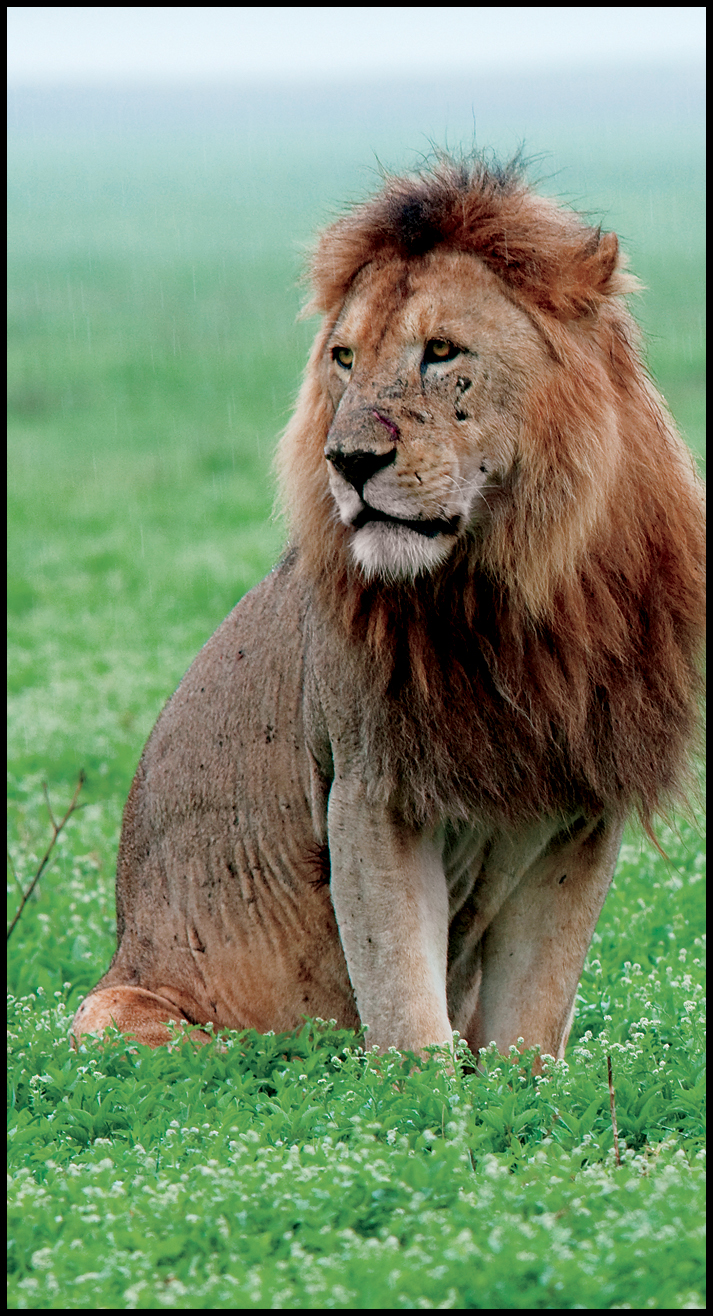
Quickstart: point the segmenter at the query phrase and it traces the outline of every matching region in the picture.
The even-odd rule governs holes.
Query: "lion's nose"
[[[340,449],[326,450],[325,454],[327,458],[350,484],[362,495],[364,486],[372,476],[395,460],[396,454],[396,447],[385,453],[378,453],[361,450],[346,452]]]

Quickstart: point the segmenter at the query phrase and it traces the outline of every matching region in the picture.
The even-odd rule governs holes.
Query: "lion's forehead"
[[[364,343],[374,338],[383,337],[384,326],[394,323],[410,294],[408,264],[404,261],[394,261],[384,265],[370,265],[361,270],[345,300],[331,337],[349,344],[356,341]]]
[[[533,348],[539,345],[539,336],[528,316],[508,299],[495,276],[478,258],[468,253],[441,250],[409,261],[397,260],[365,267],[359,274],[344,304],[332,336],[350,346],[372,347],[380,352],[440,336],[481,340],[486,344],[499,345],[516,339],[520,348],[528,341]]]

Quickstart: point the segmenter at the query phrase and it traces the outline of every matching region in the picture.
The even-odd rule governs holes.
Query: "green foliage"
[[[46,984],[9,1000],[10,1306],[85,1307],[696,1307],[704,1305],[704,1081],[703,892],[700,836],[687,822],[660,835],[670,859],[629,836],[585,967],[567,1063],[543,1059],[543,1073],[533,1072],[533,1052],[503,1057],[490,1047],[475,1062],[459,1044],[452,1071],[437,1050],[428,1062],[394,1052],[378,1058],[364,1038],[315,1020],[293,1035],[221,1034],[218,1044],[194,1048],[188,1039],[152,1052],[116,1034],[74,1052],[67,1035],[79,989],[90,987],[112,950],[111,875],[98,852],[111,844],[103,809],[95,804],[73,816],[60,840],[61,862],[22,916],[11,966],[14,980]],[[615,1167],[606,1055],[612,1055],[622,1167]],[[16,863],[30,867],[29,856],[17,845]]]
[[[625,1044],[587,1037],[567,1063],[544,1060],[542,1074],[532,1074],[533,1055],[481,1053],[481,1073],[460,1045],[452,1069],[437,1048],[428,1062],[393,1052],[381,1058],[363,1047],[362,1039],[317,1020],[294,1035],[222,1034],[217,1045],[193,1048],[188,1038],[152,1053],[115,1033],[75,1053],[66,1040],[70,1018],[62,991],[51,1007],[38,995],[10,1002],[10,1306],[81,1306],[385,1307],[701,1307],[703,1271],[700,987],[685,971],[661,975],[674,992],[681,1024],[671,1021],[673,1044],[661,1044],[656,1019],[637,1019]],[[606,1071],[606,1049],[613,1053],[623,1165],[614,1167]]]

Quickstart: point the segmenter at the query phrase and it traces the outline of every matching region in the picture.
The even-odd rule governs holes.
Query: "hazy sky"
[[[475,69],[508,69],[605,62],[646,62],[704,58],[705,7],[411,7],[8,7],[8,72],[11,83],[101,82],[105,80],[180,81],[347,77],[403,76],[410,71],[438,74]]]

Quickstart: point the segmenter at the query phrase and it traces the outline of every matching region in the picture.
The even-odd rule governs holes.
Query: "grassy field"
[[[700,822],[684,819],[660,832],[668,862],[631,832],[586,965],[568,1059],[534,1078],[527,1063],[488,1054],[482,1074],[446,1072],[439,1058],[412,1072],[397,1054],[380,1061],[328,1025],[309,1026],[297,1037],[234,1036],[225,1050],[139,1052],[118,1039],[98,1053],[71,1053],[66,1033],[76,1003],[107,965],[114,946],[113,873],[121,812],[139,754],[159,710],[202,644],[239,597],[269,569],[283,542],[272,508],[271,456],[294,397],[315,324],[296,323],[301,252],[315,224],[364,181],[355,162],[373,159],[360,139],[345,153],[324,138],[288,137],[269,152],[264,140],[155,134],[52,131],[46,125],[10,138],[9,782],[10,918],[52,834],[41,783],[60,816],[83,769],[85,807],[71,818],[9,944],[11,1138],[10,1307],[703,1307],[703,861]],[[653,141],[641,124],[613,153],[594,140],[584,161],[565,138],[552,146],[569,196],[619,230],[648,291],[634,307],[650,337],[650,365],[695,453],[703,453],[703,187],[695,141]],[[615,1166],[605,1055],[612,1055],[623,1165]]]

